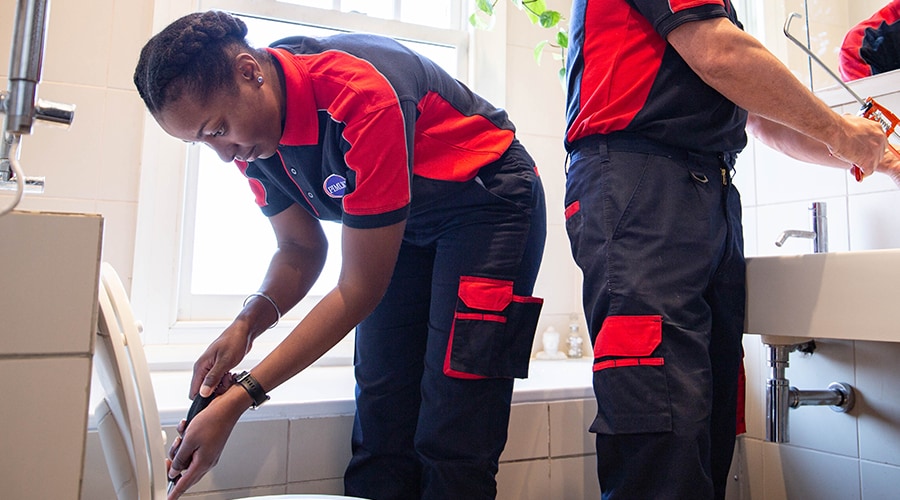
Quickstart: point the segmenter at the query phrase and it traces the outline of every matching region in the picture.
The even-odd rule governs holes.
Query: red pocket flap
[[[608,316],[602,326],[595,344],[594,355],[598,358],[606,356],[649,356],[661,342],[662,328],[662,317],[658,315],[648,315],[644,316]]]
[[[459,297],[468,308],[493,311],[503,311],[513,299],[513,281],[467,276],[461,276],[459,290]]]

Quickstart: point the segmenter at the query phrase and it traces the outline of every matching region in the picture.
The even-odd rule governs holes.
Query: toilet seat
[[[101,263],[101,283],[99,289],[99,304],[98,331],[94,355],[94,369],[105,394],[95,409],[99,438],[118,500],[147,499],[165,499],[167,487],[165,440],[147,363],[140,337],[140,324],[134,318],[126,292],[116,272],[108,262]],[[354,497],[314,494],[289,494],[249,497],[243,500],[363,500]]]

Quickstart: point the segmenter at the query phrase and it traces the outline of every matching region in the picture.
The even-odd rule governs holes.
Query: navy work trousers
[[[374,499],[494,499],[499,457],[505,445],[514,377],[527,376],[527,367],[541,301],[531,296],[545,242],[546,220],[543,190],[532,160],[516,141],[500,160],[481,169],[477,178],[461,183],[415,178],[417,197],[414,201],[392,281],[378,308],[357,327],[355,363],[357,411],[352,436],[353,455],[344,478],[346,494]]]
[[[583,302],[595,352],[593,384],[599,410],[590,430],[597,434],[598,473],[603,499],[688,499],[723,498],[735,440],[738,383],[742,354],[741,341],[745,308],[745,268],[739,194],[731,182],[734,154],[695,154],[652,143],[637,136],[621,134],[583,138],[572,151],[566,191],[566,224],[573,255],[584,276]]]

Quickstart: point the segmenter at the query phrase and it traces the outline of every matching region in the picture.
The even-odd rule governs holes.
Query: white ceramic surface
[[[778,337],[806,339],[840,339],[900,342],[900,327],[893,314],[900,298],[900,249],[747,258],[748,293],[745,332],[764,335],[764,341],[771,340],[778,344]]]

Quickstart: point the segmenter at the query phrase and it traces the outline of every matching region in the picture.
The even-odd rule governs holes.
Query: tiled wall
[[[186,498],[209,500],[224,500],[243,496],[294,493],[343,494],[342,474],[350,457],[350,436],[353,415],[336,415],[313,418],[282,420],[241,421],[236,427],[224,450],[218,465],[190,490]],[[513,404],[509,429],[510,439],[503,454],[497,479],[499,500],[534,500],[599,498],[592,438],[583,431],[593,418],[595,407],[592,399]],[[96,432],[89,432],[87,442],[85,475],[82,487],[82,498],[86,500],[115,498]],[[166,427],[169,444],[176,434],[174,427]]]

